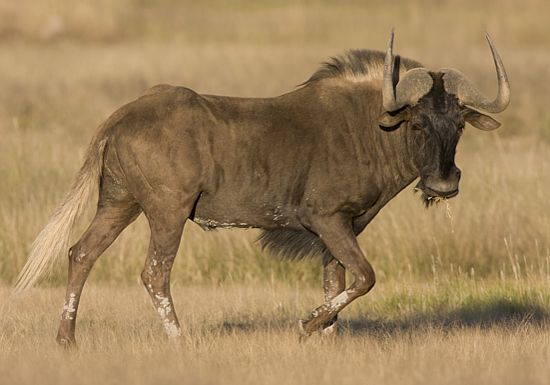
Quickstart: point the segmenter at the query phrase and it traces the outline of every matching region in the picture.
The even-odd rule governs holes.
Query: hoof
[[[306,328],[307,322],[308,321],[303,320],[299,320],[298,322],[299,342],[302,342],[306,340],[311,334],[311,332],[308,332]]]
[[[321,334],[324,336],[333,336],[337,335],[338,331],[337,323],[335,322],[330,325],[326,327],[321,330]]]
[[[75,349],[76,347],[76,340],[73,338],[63,337],[59,337],[59,335],[56,339],[57,344],[61,347],[67,350]]]

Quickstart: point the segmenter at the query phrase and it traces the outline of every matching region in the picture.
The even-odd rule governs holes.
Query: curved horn
[[[433,84],[433,79],[425,68],[415,68],[406,72],[394,88],[394,82],[395,60],[393,54],[393,49],[394,31],[392,28],[385,58],[382,91],[383,109],[390,112],[398,110],[404,106],[416,103],[420,98],[429,92]]]
[[[397,110],[402,107],[397,102],[395,96],[395,91],[393,83],[393,79],[394,61],[393,51],[394,29],[392,28],[385,57],[384,65],[383,80],[382,94],[383,98],[383,104],[384,110],[389,111],[393,111]]]
[[[492,113],[499,113],[506,109],[510,101],[510,86],[504,66],[500,57],[489,35],[485,34],[490,47],[495,65],[498,81],[498,91],[495,99],[491,100],[485,96],[467,79],[465,75],[458,71],[453,69],[444,69],[440,71],[444,73],[444,80],[445,88],[447,92],[455,94],[462,103],[471,107],[480,109]]]

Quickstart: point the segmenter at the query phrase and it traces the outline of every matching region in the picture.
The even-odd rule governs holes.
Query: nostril
[[[460,169],[456,169],[455,174],[457,178],[460,178],[461,176],[461,171]]]

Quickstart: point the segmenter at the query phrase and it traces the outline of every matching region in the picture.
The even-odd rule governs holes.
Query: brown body
[[[405,130],[388,134],[378,128],[377,117],[381,113],[380,104],[371,102],[380,98],[379,91],[366,84],[356,84],[330,80],[328,85],[318,83],[273,99],[246,99],[199,95],[183,87],[157,86],[146,95],[125,107],[118,113],[124,116],[107,130],[108,141],[105,151],[105,167],[115,180],[120,180],[143,205],[158,193],[178,192],[197,196],[190,218],[205,227],[257,227],[267,229],[282,227],[301,229],[310,224],[310,215],[330,215],[340,211],[356,218],[381,202],[385,203],[418,176],[414,165],[402,161],[405,157],[397,156],[398,149],[405,149]]]
[[[389,200],[420,175],[425,197],[456,195],[460,173],[454,165],[454,151],[465,119],[480,128],[493,128],[491,119],[462,105],[460,97],[448,91],[444,74],[411,69],[420,67],[419,63],[404,59],[391,66],[391,71],[423,89],[417,96],[407,87],[398,88],[394,98],[386,92],[388,66],[382,67],[394,56],[372,51],[357,51],[324,67],[297,90],[275,98],[247,99],[198,94],[186,88],[163,85],[154,87],[143,96],[118,110],[100,128],[89,149],[85,163],[66,199],[39,236],[18,282],[19,289],[32,285],[55,255],[63,249],[74,220],[93,189],[99,183],[99,198],[96,216],[83,236],[69,251],[69,279],[64,309],[57,339],[62,344],[73,344],[77,308],[85,281],[95,261],[129,223],[143,212],[151,227],[151,240],[142,278],[169,336],[179,336],[180,328],[170,296],[170,274],[185,222],[189,219],[208,229],[219,227],[253,227],[263,229],[262,244],[272,250],[295,255],[323,252],[326,303],[315,309],[301,325],[303,334],[307,335],[316,330],[335,331],[336,314],[353,300],[369,291],[375,283],[374,271],[357,244],[356,236]],[[344,271],[352,272],[355,281],[346,289]],[[425,133],[419,133],[418,126],[424,127]]]

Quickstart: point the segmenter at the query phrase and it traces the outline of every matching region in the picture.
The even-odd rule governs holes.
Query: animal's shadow
[[[550,327],[550,310],[535,302],[523,301],[515,301],[504,297],[498,298],[493,298],[489,300],[465,303],[448,310],[421,312],[401,317],[386,318],[380,317],[357,317],[349,319],[341,317],[339,322],[342,333],[354,336],[386,337],[398,334],[419,332],[434,329],[444,332],[468,328],[476,328],[489,329],[499,327],[509,327],[513,328],[526,327]],[[244,321],[224,321],[219,327],[221,333],[250,333],[260,331],[274,331],[285,330],[298,324],[287,317],[275,319],[251,319]]]
[[[435,312],[420,312],[410,316],[394,319],[371,319],[367,318],[346,320],[343,322],[344,330],[351,335],[385,336],[402,333],[407,333],[432,329],[437,329],[444,332],[468,328],[476,328],[489,329],[497,327],[510,327],[515,328],[524,326],[543,327],[550,327],[550,310],[537,303],[512,301],[506,298],[493,298],[492,300],[461,304],[460,306],[447,310]]]

